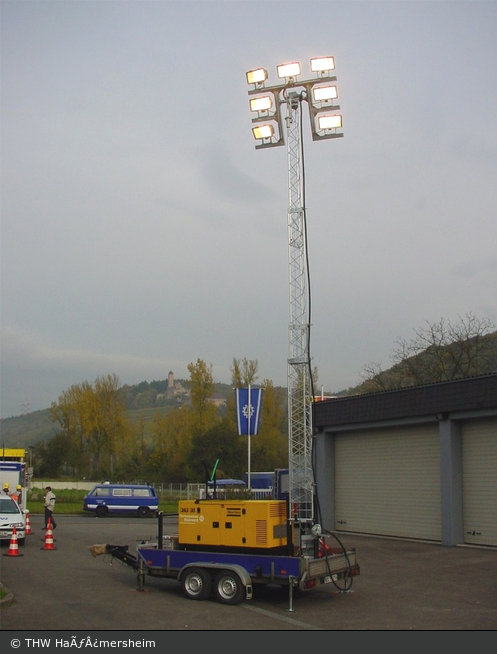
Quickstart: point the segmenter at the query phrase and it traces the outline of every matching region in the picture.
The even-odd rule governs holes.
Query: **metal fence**
[[[203,484],[155,483],[151,484],[156,490],[160,499],[173,501],[184,499],[194,499],[199,497],[199,489],[204,486]],[[32,487],[37,488],[44,489],[48,486],[54,489],[69,489],[90,490],[97,484],[102,482],[95,481],[91,482],[84,480],[67,481],[33,480]],[[111,483],[121,483],[141,485],[148,483],[141,480],[124,481],[120,480]]]
[[[204,486],[203,484],[194,483],[186,484],[171,484],[156,484],[155,488],[161,500],[171,501],[195,499],[199,497],[200,488]]]
[[[160,484],[155,487],[160,499],[173,501],[178,500],[205,499],[205,484],[195,483],[187,484]],[[250,492],[250,499],[269,499],[273,497],[273,489],[253,489],[250,491],[244,488],[245,493]],[[217,493],[219,498],[230,496],[235,492],[232,488],[228,491],[218,488]]]

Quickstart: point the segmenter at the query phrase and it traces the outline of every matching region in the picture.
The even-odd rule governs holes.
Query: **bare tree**
[[[388,390],[391,388],[389,375],[382,370],[381,362],[371,362],[365,366],[360,375],[362,382],[361,387],[361,391],[365,393],[368,392],[372,392],[384,390]]]

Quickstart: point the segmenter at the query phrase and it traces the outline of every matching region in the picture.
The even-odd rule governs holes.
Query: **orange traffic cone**
[[[53,550],[55,549],[54,545],[53,536],[50,517],[48,520],[46,532],[44,542],[44,547],[40,548],[43,550]]]
[[[14,557],[22,556],[22,554],[19,554],[18,546],[17,531],[15,526],[13,530],[11,539],[8,552],[3,556],[16,556]]]
[[[31,530],[30,523],[29,512],[27,509],[25,513],[26,515],[26,519],[25,534],[28,535],[32,534],[33,533]]]

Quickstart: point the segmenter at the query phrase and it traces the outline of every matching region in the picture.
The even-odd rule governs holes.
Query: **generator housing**
[[[286,515],[287,511],[286,501],[282,500],[194,500],[180,501],[178,509],[178,546],[190,549],[212,547],[229,549],[274,550],[286,548],[289,538]]]

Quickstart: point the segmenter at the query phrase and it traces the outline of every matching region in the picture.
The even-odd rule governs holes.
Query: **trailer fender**
[[[185,565],[179,572],[177,577],[178,581],[181,580],[181,577],[184,571],[189,568],[202,568],[209,569],[213,571],[225,570],[229,570],[237,574],[245,588],[245,596],[247,600],[252,599],[253,590],[251,577],[246,569],[242,566],[238,564],[204,562],[203,562],[193,562]]]

